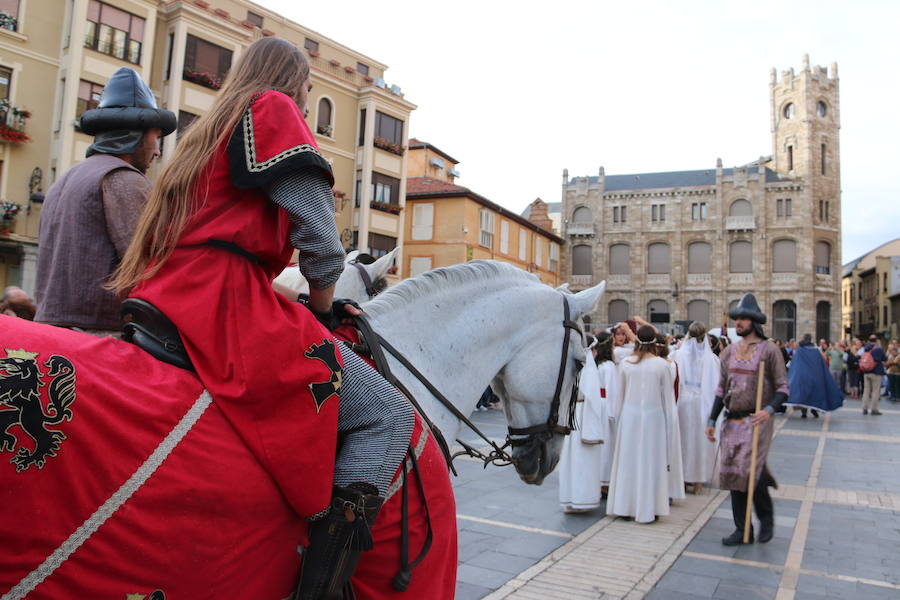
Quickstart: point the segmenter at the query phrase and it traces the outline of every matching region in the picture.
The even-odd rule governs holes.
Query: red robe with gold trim
[[[280,92],[268,91],[257,97],[236,127],[230,142],[217,150],[194,188],[196,211],[189,220],[173,253],[154,276],[138,285],[131,296],[151,302],[176,324],[199,376],[233,427],[272,477],[296,512],[305,519],[326,508],[331,496],[338,412],[338,394],[317,397],[310,391],[313,384],[333,382],[335,393],[341,379],[333,362],[310,357],[321,344],[334,344],[330,335],[303,305],[289,301],[272,289],[271,282],[291,260],[290,216],[259,189],[284,174],[307,165],[318,165],[331,182],[331,170],[317,150],[314,140],[295,102]],[[231,242],[258,258],[258,265],[243,255],[204,245],[211,240]],[[327,349],[334,356],[334,346]]]

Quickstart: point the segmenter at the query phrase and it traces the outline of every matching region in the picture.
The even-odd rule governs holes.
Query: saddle
[[[134,344],[158,360],[189,371],[196,372],[177,329],[177,326],[152,304],[144,300],[133,298],[128,298],[122,302],[121,313],[124,323],[122,340]]]

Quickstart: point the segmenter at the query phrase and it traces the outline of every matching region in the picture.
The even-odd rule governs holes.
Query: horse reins
[[[355,260],[349,263],[357,268],[364,285],[367,295],[371,298],[375,297],[380,292],[374,286],[373,282],[364,266]]]
[[[514,463],[515,459],[506,451],[506,447],[516,447],[539,440],[545,441],[555,433],[566,435],[574,428],[574,407],[578,392],[577,373],[572,388],[567,425],[558,425],[561,396],[569,353],[569,343],[572,330],[582,335],[581,327],[571,319],[569,304],[564,295],[563,299],[564,317],[562,324],[565,330],[559,370],[553,400],[551,404],[548,419],[545,423],[523,428],[508,427],[508,436],[502,447],[489,438],[418,370],[405,356],[386,340],[375,332],[364,315],[355,317],[357,324],[375,364],[383,376],[406,395],[432,432],[441,447],[450,470],[456,475],[452,460],[457,456],[466,455],[483,461],[485,467],[489,464],[503,466]],[[391,371],[382,349],[386,350],[402,365],[452,414],[490,446],[490,451],[485,454],[458,439],[456,441],[465,449],[451,455],[447,442],[406,387]],[[510,436],[526,436],[521,438],[514,438]]]

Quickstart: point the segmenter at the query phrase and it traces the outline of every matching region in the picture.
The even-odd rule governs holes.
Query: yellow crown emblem
[[[16,358],[28,360],[34,360],[38,355],[38,353],[34,353],[28,352],[23,349],[15,350],[10,349],[6,349],[7,358]]]

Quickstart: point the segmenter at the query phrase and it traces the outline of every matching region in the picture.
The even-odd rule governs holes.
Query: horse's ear
[[[370,278],[374,281],[385,276],[390,268],[393,264],[396,255],[399,250],[399,246],[395,248],[366,267],[369,273]]]
[[[570,285],[569,282],[565,282],[557,287],[556,290],[564,293],[569,294],[571,293],[570,289]]]
[[[576,317],[594,312],[604,292],[607,283],[604,281],[599,284],[588,289],[576,293],[569,297],[572,313]]]
[[[347,255],[345,259],[345,263],[349,263],[355,259],[356,259],[359,253],[359,250],[351,250]]]

